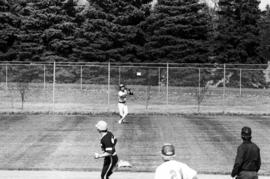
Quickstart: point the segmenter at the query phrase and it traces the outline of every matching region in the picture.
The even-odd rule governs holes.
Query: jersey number
[[[181,168],[178,172],[174,170],[171,170],[170,173],[171,179],[184,179],[183,176],[183,175]]]
[[[111,140],[111,141],[114,146],[115,141],[114,137],[112,137]]]

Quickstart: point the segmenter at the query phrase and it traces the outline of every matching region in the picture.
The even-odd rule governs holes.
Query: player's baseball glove
[[[130,90],[132,89],[127,89],[129,95],[134,95],[133,91]]]

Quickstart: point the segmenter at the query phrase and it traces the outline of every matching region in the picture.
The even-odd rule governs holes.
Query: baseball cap
[[[245,137],[251,137],[251,134],[252,132],[250,127],[244,126],[246,127],[243,127],[241,131],[241,135]]]
[[[161,153],[163,154],[161,155],[168,156],[174,156],[175,154],[175,149],[173,145],[169,143],[165,143],[162,147]]]
[[[125,85],[123,84],[118,85],[121,87],[125,87]]]
[[[101,131],[106,131],[107,129],[107,123],[106,122],[101,120],[102,121],[100,121],[96,124],[96,128]]]

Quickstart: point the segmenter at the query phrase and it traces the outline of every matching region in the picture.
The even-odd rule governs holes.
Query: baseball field
[[[94,127],[97,121],[104,120],[108,122],[109,128],[119,140],[116,149],[120,159],[128,161],[134,166],[130,169],[122,169],[113,175],[111,179],[133,179],[137,178],[144,179],[148,179],[153,177],[154,169],[162,162],[160,156],[160,149],[163,143],[169,142],[175,145],[176,149],[176,159],[185,163],[198,171],[200,178],[207,179],[217,178],[218,179],[228,178],[235,158],[237,145],[241,144],[240,131],[243,126],[250,126],[253,130],[253,140],[261,149],[262,165],[259,173],[262,178],[270,178],[270,140],[268,136],[270,129],[270,116],[234,115],[164,115],[130,114],[127,119],[127,123],[120,125],[117,123],[118,119],[117,115],[108,114],[86,115],[80,115],[16,114],[12,115],[2,114],[0,117],[0,161],[0,178],[26,179],[37,178],[94,178],[99,178],[99,172],[102,166],[102,159],[96,161],[93,157],[94,152],[100,152],[99,135]]]

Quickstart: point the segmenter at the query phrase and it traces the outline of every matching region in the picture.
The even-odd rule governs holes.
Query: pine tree
[[[81,29],[77,34],[76,42],[77,46],[75,54],[77,59],[78,58],[85,61],[122,61],[120,62],[136,61],[140,60],[144,42],[144,33],[138,28],[138,24],[145,19],[145,12],[143,9],[144,5],[150,0],[118,0],[114,1],[106,0],[102,1],[98,0],[89,1],[91,8],[88,9],[85,15],[85,22],[82,24]]]
[[[72,1],[63,2],[60,0],[45,0],[43,1],[37,1],[29,5],[31,8],[31,14],[27,17],[22,25],[22,31],[28,36],[32,37],[31,40],[33,44],[31,49],[37,49],[36,53],[31,53],[32,60],[36,61],[37,60],[47,61],[64,60],[68,61],[69,54],[72,54],[72,44],[74,37],[74,29],[76,28],[76,24],[74,21],[74,9],[72,10]]]
[[[267,6],[265,11],[263,12],[262,19],[260,26],[261,32],[261,40],[262,52],[262,56],[265,60],[270,61],[270,6]]]
[[[260,46],[260,36],[258,23],[260,18],[260,11],[258,7],[260,1],[254,0],[219,0],[219,8],[218,15],[219,15],[217,31],[217,35],[214,40],[213,45],[214,43],[213,53],[215,58],[213,58],[213,62],[224,63],[262,63],[265,61],[259,56]]]
[[[16,34],[18,34],[18,28],[21,22],[19,17],[15,14],[11,13],[11,4],[6,0],[0,0],[0,58],[2,61],[7,60],[11,60],[15,58],[16,58],[17,54],[16,49],[12,48],[15,43],[17,38]]]
[[[197,0],[160,0],[153,8],[151,14],[141,26],[147,35],[147,42],[145,46],[145,50],[146,56],[149,61],[178,62],[192,63],[203,62],[207,62],[208,58],[208,52],[210,25],[210,18],[207,12],[206,5],[198,2]]]
[[[3,38],[10,39],[11,34],[15,37],[9,40],[10,47],[4,44],[1,50],[5,59],[25,61],[42,61],[69,60],[69,59],[73,52],[74,44],[74,35],[80,22],[77,18],[77,15],[82,9],[77,9],[73,0],[64,1],[60,0],[17,0],[19,1],[10,0],[8,6],[8,17],[0,17],[6,22],[1,24],[4,31],[2,34]],[[11,52],[15,51],[11,57],[7,55]],[[16,30],[10,30],[10,27],[14,28]],[[9,52],[8,50],[4,48],[9,48]]]

